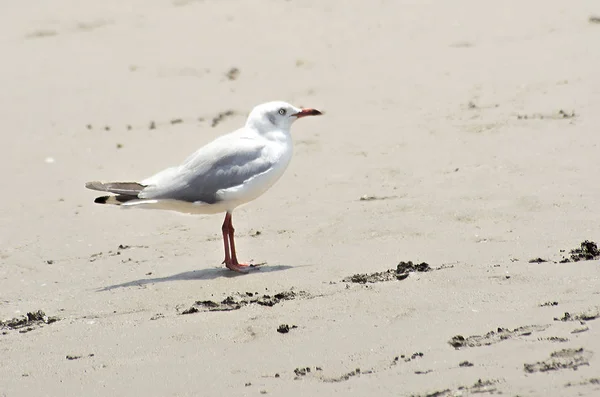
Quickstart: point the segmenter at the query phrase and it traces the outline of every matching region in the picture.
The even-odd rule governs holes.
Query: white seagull
[[[256,106],[248,116],[245,126],[233,132],[218,138],[202,147],[190,156],[179,166],[168,168],[140,182],[88,182],[85,186],[90,189],[112,193],[116,195],[97,197],[94,203],[119,205],[124,208],[162,209],[191,214],[213,214],[226,212],[222,227],[225,255],[224,263],[228,269],[244,273],[248,265],[239,263],[236,254],[232,221],[232,213],[235,208],[255,199],[264,193],[282,176],[292,157],[293,147],[290,128],[294,121],[302,117],[322,114],[317,109],[301,109],[280,101],[275,101]]]

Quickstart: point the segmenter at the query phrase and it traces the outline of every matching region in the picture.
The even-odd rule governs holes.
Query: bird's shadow
[[[183,280],[209,280],[222,277],[231,278],[247,276],[254,274],[258,274],[268,272],[282,271],[293,268],[292,266],[280,265],[270,266],[266,266],[251,266],[246,273],[240,273],[231,271],[225,268],[213,268],[196,270],[184,272],[165,277],[147,278],[135,280],[119,284],[116,284],[97,289],[97,292],[109,291],[117,288],[140,287],[149,284],[164,282]]]

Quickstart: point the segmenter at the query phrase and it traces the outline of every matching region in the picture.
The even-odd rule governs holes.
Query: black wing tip
[[[97,197],[94,201],[94,203],[102,204],[106,204],[110,196],[100,196],[102,197]]]
[[[102,204],[107,204],[120,205],[127,202],[138,198],[137,196],[127,195],[113,195],[109,196],[103,196],[97,197],[94,201],[95,203]]]

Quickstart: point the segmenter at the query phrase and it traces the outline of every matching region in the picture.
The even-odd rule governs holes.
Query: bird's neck
[[[251,129],[257,134],[271,141],[282,142],[286,143],[291,142],[291,135],[289,129],[283,129],[278,127],[272,126],[273,127],[262,125],[258,126],[246,125]]]
[[[263,132],[261,135],[265,137],[265,138],[269,140],[274,141],[285,143],[291,143],[291,135],[289,131],[289,130],[278,129],[274,129],[266,132]]]

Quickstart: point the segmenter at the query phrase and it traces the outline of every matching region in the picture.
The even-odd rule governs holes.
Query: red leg
[[[229,234],[229,227],[231,215],[227,212],[222,226],[223,239],[225,254],[225,258],[223,262],[221,263],[227,264],[231,263],[230,250],[228,238]]]
[[[234,238],[234,234],[235,230],[232,223],[232,214],[228,212],[226,215],[225,222],[228,222],[226,229],[227,229],[229,238],[229,246],[231,250],[231,259],[229,263],[226,262],[226,267],[233,271],[242,272],[246,272],[248,265],[246,264],[240,264],[238,261],[235,246]]]

